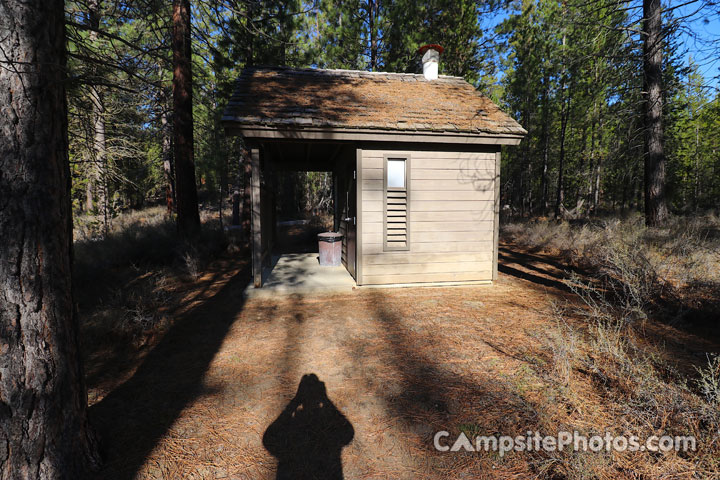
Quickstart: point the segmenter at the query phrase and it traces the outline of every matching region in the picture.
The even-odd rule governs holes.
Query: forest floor
[[[375,479],[558,478],[718,478],[719,434],[695,388],[680,385],[679,376],[692,385],[706,353],[720,352],[719,339],[661,322],[645,321],[635,330],[637,344],[656,365],[681,375],[648,373],[629,387],[624,377],[639,375],[618,364],[610,371],[582,309],[584,304],[563,281],[574,268],[565,259],[506,242],[501,245],[500,279],[492,286],[432,288],[358,289],[351,294],[243,300],[242,291],[249,281],[247,263],[229,255],[209,265],[193,282],[166,280],[162,285],[165,295],[156,307],[165,327],[131,341],[122,349],[117,342],[96,341],[89,349],[87,361],[91,419],[100,436],[106,462],[97,479],[244,479],[309,478],[311,472],[324,471],[322,478]],[[433,445],[434,433],[444,430],[456,435],[524,435],[529,431],[555,436],[560,431],[635,433],[683,432],[700,436],[698,452],[511,452],[503,456],[492,452],[437,452]],[[342,465],[341,476],[327,474]]]

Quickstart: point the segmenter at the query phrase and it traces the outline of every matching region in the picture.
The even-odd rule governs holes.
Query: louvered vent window
[[[409,250],[409,194],[408,183],[409,157],[401,157],[385,156],[384,193],[384,250]]]

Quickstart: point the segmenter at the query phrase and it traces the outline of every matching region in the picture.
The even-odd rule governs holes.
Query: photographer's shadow
[[[343,473],[341,455],[342,448],[350,443],[354,436],[354,430],[350,422],[334,405],[327,396],[325,385],[314,373],[302,377],[296,394],[280,415],[266,430],[263,437],[263,444],[268,451],[278,459],[277,480],[343,480]]]

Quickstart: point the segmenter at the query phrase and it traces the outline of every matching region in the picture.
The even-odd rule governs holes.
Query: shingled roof
[[[298,69],[273,67],[245,68],[237,81],[236,89],[224,113],[223,122],[246,127],[301,129],[375,129],[403,132],[432,133],[443,132],[511,136],[521,136],[527,133],[518,123],[498,108],[495,104],[460,77],[440,76],[437,80],[429,81],[420,74],[382,73],[344,70]]]

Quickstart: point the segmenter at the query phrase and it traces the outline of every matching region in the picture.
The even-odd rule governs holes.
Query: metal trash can
[[[321,266],[341,266],[342,244],[343,234],[332,232],[318,233],[319,253],[319,262]]]

